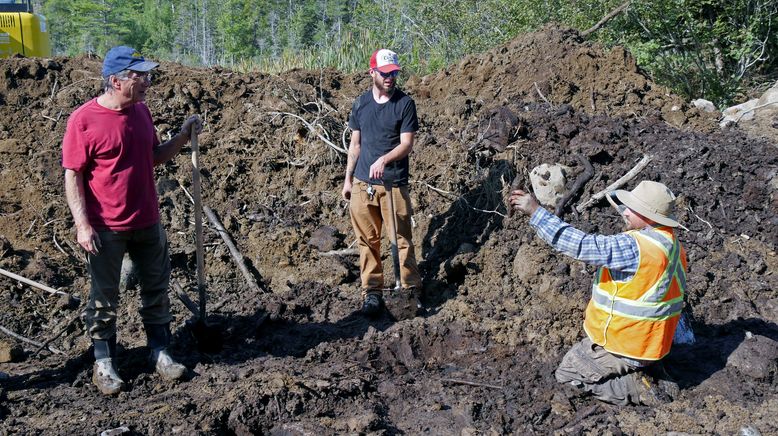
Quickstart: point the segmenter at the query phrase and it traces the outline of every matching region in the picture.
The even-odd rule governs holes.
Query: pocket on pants
[[[580,375],[582,381],[586,383],[597,383],[611,375],[610,373],[597,362],[597,353],[589,344],[583,343],[578,343],[564,356],[563,363],[566,367]]]

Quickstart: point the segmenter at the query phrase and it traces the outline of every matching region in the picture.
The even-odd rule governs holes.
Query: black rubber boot
[[[170,335],[169,324],[144,324],[147,337],[147,344],[151,350],[151,361],[155,366],[156,371],[164,380],[176,380],[181,378],[186,372],[186,367],[173,360],[167,350],[170,343],[171,333]]]
[[[169,324],[165,323],[166,324],[144,324],[147,340],[148,347],[152,350],[164,349],[169,346],[171,336],[169,328]]]
[[[381,297],[379,294],[371,293],[366,295],[361,310],[363,314],[369,317],[375,317],[381,312],[382,304]]]
[[[116,371],[113,360],[116,355],[116,338],[115,336],[107,340],[93,340],[95,361],[93,368],[92,380],[95,386],[105,395],[114,395],[119,393],[124,387],[124,383]]]
[[[117,339],[115,335],[113,337],[107,340],[101,340],[93,339],[94,353],[95,360],[107,358],[116,358]]]

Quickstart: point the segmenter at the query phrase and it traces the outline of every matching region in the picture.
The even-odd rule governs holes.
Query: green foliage
[[[112,45],[125,44],[139,48],[150,57],[198,65],[223,64],[237,69],[277,72],[293,68],[335,68],[346,71],[364,70],[370,53],[381,46],[398,51],[405,67],[421,75],[441,69],[467,55],[492,48],[553,21],[582,31],[590,27],[625,0],[370,0],[42,0],[38,10],[48,16],[55,53],[71,55],[83,52],[102,54]],[[705,97],[721,104],[731,101],[741,90],[743,82],[778,71],[774,54],[778,48],[775,26],[778,21],[778,0],[633,0],[628,9],[590,36],[607,45],[624,45],[635,55],[639,65],[659,82],[688,97]]]
[[[175,12],[174,2],[160,0],[144,0],[142,12],[134,24],[133,31],[127,41],[128,45],[139,48],[142,52],[151,57],[166,59],[171,58],[173,52],[171,43],[175,38],[175,29],[173,23]]]
[[[705,97],[721,105],[729,104],[740,91],[744,79],[757,75],[767,74],[777,66],[774,58],[769,56],[778,49],[775,25],[778,20],[778,3],[773,0],[732,0],[725,2],[710,0],[666,0],[662,1],[635,1],[617,26],[621,29],[620,35],[610,35],[612,41],[625,44],[634,53],[639,64],[650,73],[654,79],[671,87],[677,92],[689,98]]]
[[[228,0],[224,2],[222,14],[217,18],[218,28],[221,34],[223,43],[223,47],[226,53],[229,57],[241,59],[246,58],[250,58],[255,55],[256,51],[254,42],[256,34],[258,18],[255,14],[257,11],[249,1],[245,0]]]

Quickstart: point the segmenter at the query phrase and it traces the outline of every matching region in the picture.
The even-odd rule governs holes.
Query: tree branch
[[[626,1],[626,2],[614,9],[606,15],[592,27],[582,32],[581,31],[581,36],[585,38],[589,36],[592,33],[596,31],[616,16],[626,10],[631,2],[631,0]]]
[[[558,202],[555,210],[555,214],[557,217],[561,217],[565,207],[571,199],[594,175],[594,168],[586,157],[581,154],[576,154],[577,158],[584,168],[581,174],[577,178],[575,182],[567,194],[564,195]]]
[[[327,145],[337,152],[346,155],[349,153],[345,148],[342,148],[323,136],[317,132],[316,128],[302,117],[291,113],[285,112],[268,112],[268,114],[272,115],[289,116],[293,117],[301,121],[308,130],[315,135]]]
[[[645,155],[629,172],[607,187],[603,190],[595,194],[586,202],[576,207],[576,209],[579,213],[601,199],[608,193],[622,186],[632,179],[649,164],[652,159],[651,155]]]

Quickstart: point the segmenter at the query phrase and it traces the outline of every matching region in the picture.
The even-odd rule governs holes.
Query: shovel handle
[[[199,161],[199,149],[198,138],[195,126],[193,125],[190,132],[190,139],[192,151],[192,194],[194,202],[195,237],[196,247],[196,264],[197,284],[199,296],[199,303],[200,319],[205,319],[206,313],[206,301],[203,246],[202,213],[201,184],[201,179]]]
[[[389,205],[391,228],[388,233],[389,233],[391,247],[391,251],[393,263],[393,268],[395,280],[395,290],[401,290],[401,279],[400,264],[397,237],[397,221],[393,196],[393,184],[391,180],[384,179],[384,186]]]

